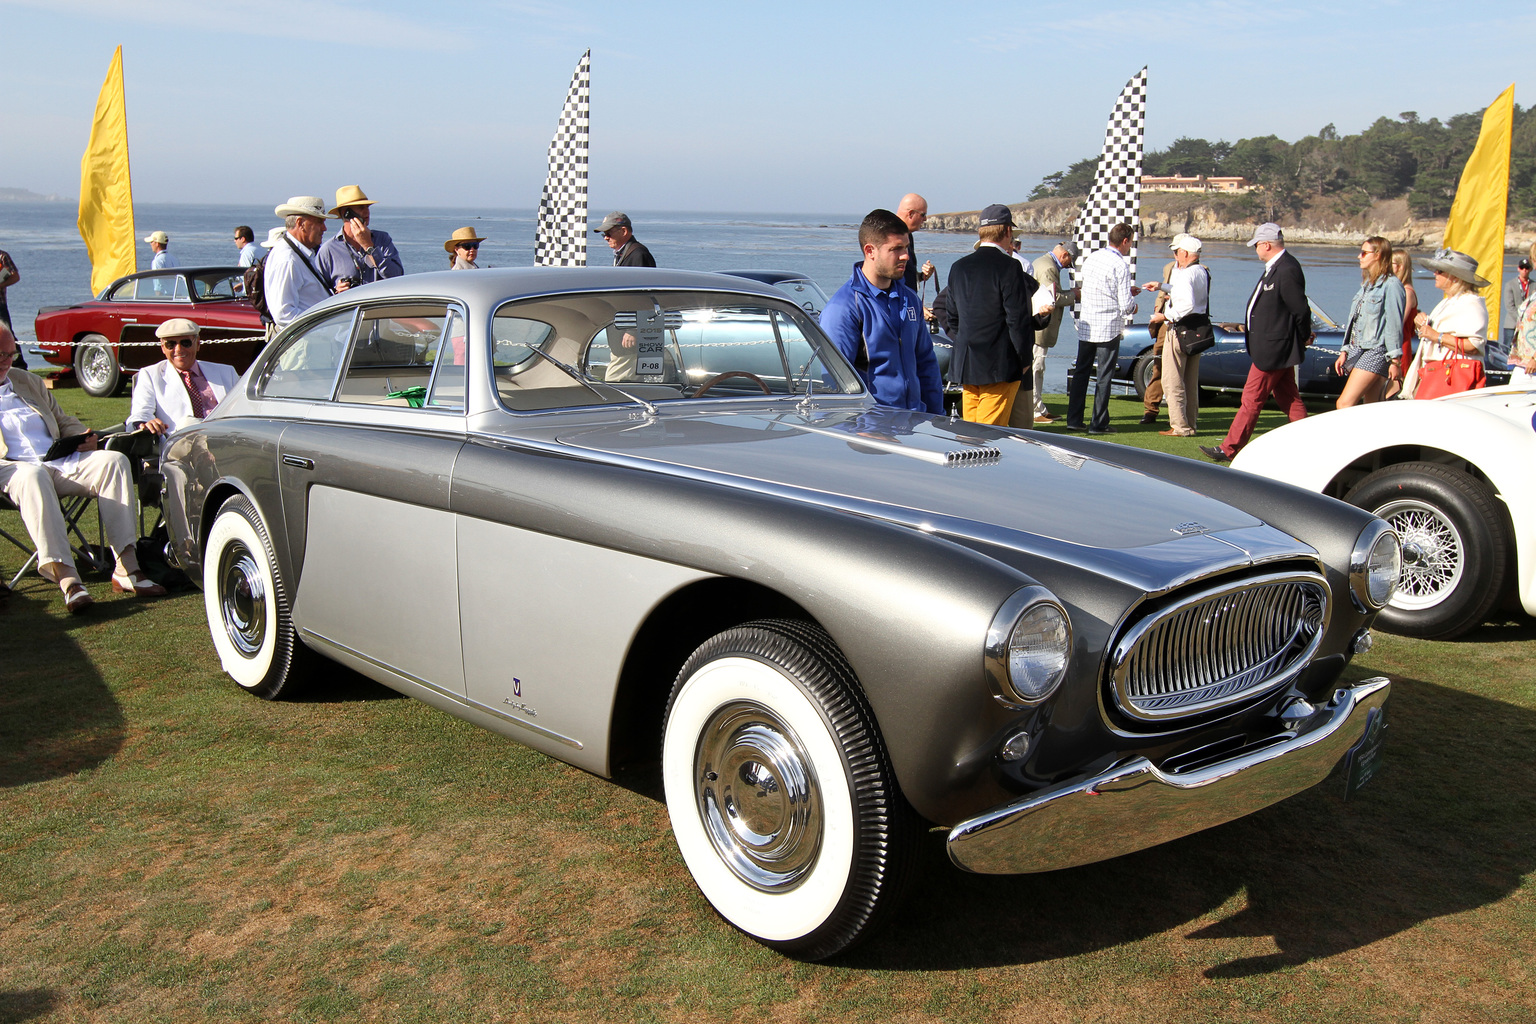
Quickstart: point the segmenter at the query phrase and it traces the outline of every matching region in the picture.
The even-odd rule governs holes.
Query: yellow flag
[[[1514,87],[1513,83],[1486,109],[1477,143],[1464,168],[1448,220],[1443,245],[1464,252],[1477,261],[1480,275],[1491,281],[1490,287],[1480,290],[1489,307],[1489,339],[1498,338],[1512,129]]]
[[[98,99],[89,142],[82,160],[78,218],[78,226],[92,263],[91,288],[95,295],[117,278],[136,271],[136,242],[130,177],[121,45],[114,55]]]

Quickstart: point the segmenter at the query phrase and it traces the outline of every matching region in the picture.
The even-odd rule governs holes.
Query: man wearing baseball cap
[[[266,262],[263,279],[264,298],[276,327],[280,329],[307,309],[333,293],[331,283],[316,267],[317,250],[324,236],[326,209],[321,198],[314,196],[296,196],[275,207],[275,214],[285,220],[286,231],[272,247]]]
[[[157,230],[144,238],[154,254],[151,264],[151,270],[158,270],[179,267],[179,261],[167,251],[169,242],[166,232]]]
[[[1297,385],[1295,367],[1301,363],[1312,337],[1310,308],[1306,294],[1305,276],[1299,263],[1285,250],[1282,230],[1273,222],[1260,224],[1247,244],[1266,265],[1247,306],[1245,343],[1252,363],[1243,389],[1240,408],[1220,446],[1200,446],[1202,452],[1217,462],[1229,462],[1250,439],[1261,410],[1271,395],[1292,422],[1307,416]]]
[[[614,254],[614,266],[635,267],[655,267],[656,263],[649,250],[633,236],[631,219],[624,213],[615,211],[606,216],[594,232],[602,235]]]
[[[974,252],[954,262],[949,272],[945,330],[956,339],[950,367],[950,378],[961,384],[963,417],[966,421],[1009,426],[1016,406],[1021,410],[1021,419],[1013,425],[1031,427],[1034,402],[1031,369],[1035,327],[1039,326],[1031,310],[1038,284],[1012,255],[1014,225],[1009,207],[993,203],[982,210],[978,219],[979,242]],[[1027,378],[1032,387],[1021,388]]]
[[[1178,233],[1170,242],[1174,257],[1171,270],[1165,271],[1166,285],[1154,284],[1151,290],[1161,290],[1151,322],[1155,330],[1159,324],[1161,379],[1168,408],[1170,428],[1159,433],[1169,436],[1194,436],[1198,410],[1198,381],[1200,353],[1186,354],[1178,333],[1211,328],[1209,308],[1210,271],[1199,263],[1202,241],[1189,233]]]

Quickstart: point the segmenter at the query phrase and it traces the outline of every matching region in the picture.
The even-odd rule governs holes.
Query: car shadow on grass
[[[125,724],[121,708],[89,656],[76,644],[72,631],[86,624],[85,619],[69,617],[48,606],[60,600],[56,589],[40,582],[37,586],[24,587],[9,599],[0,624],[0,664],[5,682],[0,688],[0,787],[18,786],[58,778],[99,766],[121,749]],[[116,619],[136,612],[133,601],[100,602],[90,612],[91,619]]]
[[[405,699],[405,695],[371,679],[348,667],[317,655],[317,663],[305,686],[293,695],[283,697],[284,702],[304,704],[335,704]]]
[[[1161,935],[1213,941],[1208,978],[1231,978],[1269,973],[1367,945],[1425,922],[1497,902],[1517,891],[1536,862],[1536,711],[1410,678],[1394,680],[1383,771],[1347,803],[1338,771],[1322,785],[1244,819],[1146,851],[1094,865],[1037,875],[978,876],[932,862],[890,927],[837,962],[847,967],[893,970],[946,970],[1031,963],[1073,957]],[[1223,960],[1224,939],[1267,939],[1275,951]]]
[[[0,990],[0,1024],[16,1024],[41,1018],[51,1013],[59,1001],[57,993],[43,989],[14,991]]]

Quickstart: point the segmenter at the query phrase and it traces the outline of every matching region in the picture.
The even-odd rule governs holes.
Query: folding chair
[[[103,531],[98,517],[96,542],[92,543],[80,526],[80,522],[94,497],[81,495],[67,495],[59,498],[68,536],[72,535],[71,549],[79,569],[108,573],[115,567],[115,556],[105,542]],[[145,476],[143,465],[147,460],[135,453],[144,449],[143,438],[148,438],[149,448],[155,450],[155,438],[146,432],[124,433],[126,424],[119,424],[101,434],[103,448],[122,452],[129,457],[136,488],[140,494],[140,533],[142,537]],[[0,535],[27,556],[22,566],[8,582],[13,589],[23,576],[37,565],[39,556],[35,548],[1,527]],[[4,495],[0,493],[0,510],[18,511],[15,505]],[[158,473],[156,469],[153,498],[150,504],[159,506]]]

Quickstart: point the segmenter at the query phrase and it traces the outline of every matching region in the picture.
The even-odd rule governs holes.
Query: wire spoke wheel
[[[1376,622],[1385,631],[1428,639],[1452,639],[1480,625],[1504,593],[1511,568],[1511,535],[1506,512],[1491,486],[1468,471],[1440,463],[1418,462],[1389,465],[1367,476],[1347,494],[1346,500],[1387,520],[1399,534],[1404,546],[1403,574],[1395,594]]]

